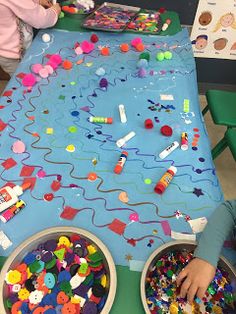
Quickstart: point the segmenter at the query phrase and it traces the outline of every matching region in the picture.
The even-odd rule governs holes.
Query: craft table
[[[110,250],[117,266],[118,284],[116,299],[111,313],[143,313],[139,292],[139,283],[140,273],[129,269],[138,270],[156,248],[173,237],[194,235],[188,221],[201,217],[208,217],[223,200],[222,193],[211,157],[209,140],[201,114],[199,105],[195,65],[190,42],[186,28],[170,36],[141,36],[147,50],[150,54],[150,61],[144,77],[139,77],[137,66],[140,53],[133,48],[127,53],[121,53],[119,47],[121,43],[129,43],[138,35],[125,33],[121,34],[97,32],[99,40],[91,54],[77,55],[74,49],[75,43],[88,40],[93,32],[71,32],[52,29],[47,31],[51,37],[50,43],[44,43],[41,38],[43,31],[39,32],[7,87],[0,100],[0,187],[8,183],[20,184],[24,181],[33,183],[31,189],[21,196],[27,205],[15,218],[0,227],[14,244],[6,251],[0,250],[1,255],[8,256],[16,246],[28,237],[45,228],[62,225],[71,225],[87,229],[100,238]],[[66,70],[60,67],[48,78],[39,80],[33,88],[27,88],[22,85],[24,75],[31,72],[31,66],[37,63],[46,64],[50,55],[59,53],[63,60],[67,59],[73,62],[72,70]],[[154,186],[172,164],[177,168],[177,174],[162,196],[154,193]],[[188,132],[189,148],[186,152],[178,148],[164,160],[159,159],[159,153],[174,141],[180,142],[181,132]],[[113,171],[123,149],[129,154],[122,173],[117,176]],[[92,116],[113,116],[113,124],[92,124],[88,119]],[[131,131],[135,131],[136,135],[121,149],[117,147],[116,141]],[[101,67],[105,69],[108,85],[105,89],[98,86],[101,78],[94,73]],[[57,28],[62,28],[65,22],[67,29],[78,30],[76,20],[65,19],[58,22]],[[26,151],[20,155],[12,152],[12,145],[20,139],[26,146]],[[172,51],[173,58],[159,62],[155,59],[158,51]],[[118,107],[119,103],[124,103],[128,121],[124,125],[120,121]],[[164,125],[169,125],[173,130],[172,137],[164,137],[159,130]],[[99,49],[103,46],[109,46],[111,54],[107,57],[101,56]],[[148,130],[144,128],[144,120],[151,117],[155,127]],[[51,187],[53,181],[59,181],[61,186],[56,193]],[[185,99],[189,100],[189,112],[184,112],[183,105]],[[135,221],[130,218],[135,213]]]

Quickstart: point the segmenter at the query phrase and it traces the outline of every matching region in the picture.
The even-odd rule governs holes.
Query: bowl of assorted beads
[[[116,287],[116,269],[111,255],[107,248],[96,236],[85,230],[73,227],[52,227],[36,234],[25,241],[10,255],[2,269],[0,277],[0,314],[14,313],[31,314],[53,313],[70,314],[95,314],[100,313],[105,314],[109,313],[115,297]]]
[[[221,257],[213,280],[209,286],[202,301],[196,297],[192,305],[188,304],[186,299],[180,298],[179,294],[180,288],[177,288],[176,282],[176,278],[180,272],[189,262],[193,257],[193,253],[196,246],[196,242],[190,242],[174,241],[163,245],[152,253],[145,265],[142,273],[140,286],[142,302],[146,314],[203,314],[236,314],[236,271],[225,258]]]
[[[93,0],[74,0],[70,1],[62,2],[61,5],[62,11],[63,11],[65,15],[67,15],[71,17],[78,17],[87,15],[93,12],[95,5]]]

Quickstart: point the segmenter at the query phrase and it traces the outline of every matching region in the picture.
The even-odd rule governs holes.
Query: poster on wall
[[[227,59],[236,60],[236,0],[214,0],[216,1],[199,0],[199,3],[193,26],[191,36],[192,45],[194,54],[195,57],[214,58]]]

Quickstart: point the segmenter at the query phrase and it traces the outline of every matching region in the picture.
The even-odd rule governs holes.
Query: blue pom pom
[[[97,69],[95,73],[96,73],[97,76],[104,76],[105,74],[106,73],[104,68],[101,67]]]
[[[137,67],[140,68],[147,68],[148,66],[148,61],[145,59],[140,59],[137,64]]]

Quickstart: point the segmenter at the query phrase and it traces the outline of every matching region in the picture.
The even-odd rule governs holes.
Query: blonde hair
[[[224,18],[229,15],[231,15],[233,18],[233,22],[230,26],[234,29],[236,29],[236,21],[233,13],[229,12],[231,13],[227,13],[222,16],[221,16],[216,25],[215,30],[214,28],[213,32],[217,32],[222,26],[221,22],[223,18]]]

